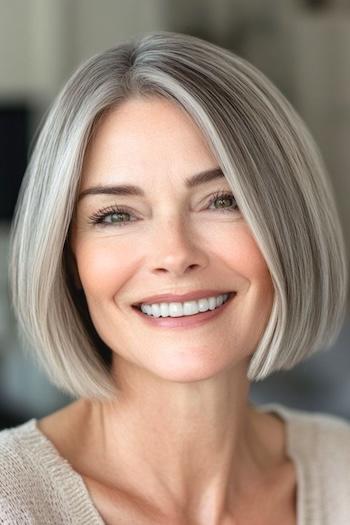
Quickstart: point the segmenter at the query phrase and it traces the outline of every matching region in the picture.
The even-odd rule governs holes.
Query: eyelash
[[[132,215],[129,211],[118,206],[110,206],[99,210],[93,214],[89,218],[89,224],[103,226],[101,227],[114,226],[125,226],[136,221],[107,222],[105,222],[106,217],[116,214],[121,214]],[[208,208],[212,204],[218,199],[232,198],[235,204],[235,208],[218,208],[215,210],[221,211],[225,213],[231,213],[238,212],[239,209],[234,198],[233,194],[230,192],[217,192],[212,195],[208,204]]]

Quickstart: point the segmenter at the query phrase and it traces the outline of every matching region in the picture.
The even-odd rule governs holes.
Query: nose
[[[190,225],[186,224],[186,219],[179,217],[170,217],[167,219],[159,222],[155,229],[150,247],[149,262],[152,273],[169,273],[175,276],[180,276],[188,272],[205,268],[208,264],[208,256],[205,252],[201,240],[198,235]]]

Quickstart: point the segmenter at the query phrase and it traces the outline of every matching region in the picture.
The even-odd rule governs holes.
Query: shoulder
[[[344,524],[349,523],[350,511],[350,424],[348,420],[337,416],[321,413],[311,413],[288,409],[284,413],[289,425],[289,448],[291,457],[295,460],[299,474],[300,487],[299,496],[305,512],[313,512],[318,516],[315,522]]]
[[[25,441],[28,433],[34,421],[28,421],[27,423],[13,428],[0,431],[0,522],[8,524],[19,521],[25,517],[29,519],[27,511],[30,513],[30,507],[28,510],[28,503],[30,506],[30,498],[28,489],[36,478],[34,471],[36,465],[28,452]],[[21,518],[19,509],[23,509],[23,517]]]
[[[0,488],[2,488],[5,481],[8,482],[13,478],[17,481],[20,476],[28,476],[28,469],[37,468],[37,463],[33,461],[33,454],[30,453],[30,447],[34,453],[36,443],[32,431],[35,424],[35,420],[31,420],[19,426],[0,431]]]
[[[284,406],[277,404],[270,404],[259,407],[259,410],[278,415],[286,424],[288,445],[291,452],[301,457],[318,459],[320,462],[327,463],[328,458],[331,460],[333,465],[339,461],[340,466],[346,464],[349,469],[350,463],[350,421],[335,415],[317,412],[309,412]]]
[[[338,416],[317,412],[308,412],[279,405],[273,404],[263,407],[264,410],[274,412],[286,422],[287,434],[287,446],[290,456],[304,469],[314,472],[315,482],[327,484],[327,490],[332,491],[331,484],[338,489],[340,485],[349,492],[350,490],[350,422]]]
[[[332,444],[336,442],[340,444],[341,442],[346,447],[350,447],[350,421],[335,415],[318,412],[308,412],[300,410],[283,407],[280,407],[281,413],[289,423],[292,426],[300,431],[299,435],[301,439],[307,434],[317,436],[322,439],[323,445]]]
[[[294,433],[293,434],[294,442],[300,441],[300,446],[304,448],[304,452],[317,459],[319,466],[324,469],[324,474],[334,475],[339,479],[345,479],[349,484],[348,489],[350,489],[350,479],[349,475],[350,463],[350,421],[334,415],[322,413],[307,413],[299,411],[294,411],[293,416]]]
[[[350,420],[331,414],[320,412],[313,412],[292,408],[276,403],[271,403],[258,407],[258,410],[269,413],[276,414],[288,424],[306,432],[311,431],[314,429],[322,429],[328,436],[332,436],[336,439],[349,438],[350,434]]]
[[[45,454],[45,446],[40,435],[36,430],[36,420],[32,419],[21,425],[0,431],[0,523],[9,525],[15,523],[43,523],[49,510],[47,498],[51,481],[48,476],[47,470],[43,462],[43,454]]]
[[[86,487],[80,475],[74,471],[66,458],[62,457],[51,442],[40,430],[36,418],[16,427],[0,431],[0,525],[29,525],[50,524],[55,525],[81,523],[102,524],[101,520],[93,505]]]

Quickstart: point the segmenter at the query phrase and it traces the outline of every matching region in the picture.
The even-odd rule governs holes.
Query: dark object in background
[[[4,430],[5,429],[14,427],[23,423],[30,419],[27,414],[18,414],[14,413],[11,411],[6,411],[0,410],[0,430]]]
[[[306,5],[308,7],[316,9],[318,8],[322,8],[331,7],[332,1],[330,0],[304,0],[304,5]]]
[[[23,177],[27,162],[27,156],[29,137],[29,108],[24,104],[7,104],[3,102],[0,105],[0,220],[11,220],[17,198],[20,185]]]

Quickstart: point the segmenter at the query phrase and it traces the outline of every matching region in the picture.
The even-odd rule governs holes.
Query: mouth
[[[144,325],[149,327],[150,329],[173,330],[188,330],[199,329],[208,323],[210,324],[220,317],[224,317],[226,311],[234,300],[237,294],[236,292],[228,292],[228,296],[225,302],[224,302],[219,306],[218,304],[214,309],[210,309],[204,312],[200,312],[192,315],[187,315],[175,317],[158,317],[145,313],[135,305],[132,306],[134,312]]]
[[[228,296],[226,300],[221,305],[217,306],[212,310],[209,309],[204,312],[199,312],[196,314],[186,315],[180,316],[181,318],[188,317],[195,317],[204,313],[217,310],[223,306],[227,303],[235,296],[237,292],[225,292],[223,295],[227,294]],[[131,305],[132,308],[147,317],[156,318],[158,317],[151,315],[149,315],[145,314],[141,309],[141,303],[138,304],[135,304]],[[170,316],[164,316],[166,317],[159,316],[159,318],[167,319],[171,319],[180,318],[176,316],[173,317],[169,315]]]

